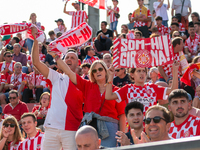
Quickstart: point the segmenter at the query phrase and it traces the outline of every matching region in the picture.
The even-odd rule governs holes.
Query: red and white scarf
[[[13,73],[11,77],[10,83],[14,85],[14,89],[19,90],[20,86],[22,82],[22,73],[21,73],[18,75],[17,75]]]
[[[63,33],[60,37],[50,43],[49,45],[51,49],[51,51],[55,52],[55,53],[59,54],[63,53],[64,54],[67,52],[68,48],[73,47],[79,46],[88,41],[92,36],[92,29],[88,24],[84,22],[77,27],[67,31],[68,32]]]
[[[107,9],[107,0],[80,0],[78,1],[86,4],[87,4],[92,7],[99,9]]]
[[[13,24],[5,24],[0,26],[0,35],[10,35],[21,32],[26,31],[27,31],[27,35],[26,33],[27,38],[29,38],[33,40],[34,39],[31,33],[31,29],[32,27],[36,27],[38,31],[38,35],[37,33],[36,38],[39,42],[43,42],[45,38],[44,33],[43,35],[43,31],[39,30],[36,25],[35,25],[31,23],[17,23]]]
[[[7,68],[11,71],[15,70],[14,69],[13,66],[13,62],[12,60],[10,64],[6,63],[8,64],[6,64],[5,60],[2,65],[1,70],[2,71]]]

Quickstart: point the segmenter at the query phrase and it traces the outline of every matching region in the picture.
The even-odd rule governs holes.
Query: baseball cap
[[[74,5],[79,4],[79,2],[75,1],[76,2],[72,3],[72,6],[76,6]]]
[[[55,22],[64,22],[60,17],[57,21],[56,19]]]

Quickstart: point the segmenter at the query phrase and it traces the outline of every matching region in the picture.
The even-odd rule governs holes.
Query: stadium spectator
[[[157,0],[157,2],[155,2],[154,1],[153,6],[156,12],[156,18],[158,16],[162,17],[163,21],[162,19],[162,24],[167,27],[168,27],[168,19],[169,21],[167,11],[170,7],[170,3],[169,0],[167,0],[168,2],[168,4],[164,4],[164,0]]]
[[[177,16],[172,16],[172,23],[177,23],[179,24],[179,30],[177,30],[175,31],[179,31],[183,39],[186,39],[187,38],[186,33],[185,27],[182,23],[178,22],[178,20]],[[174,29],[171,33],[171,27],[172,28],[170,25],[169,29],[169,33],[173,34],[172,33],[174,32]],[[172,24],[174,25],[176,24]]]
[[[14,66],[16,62],[14,60],[13,62],[13,57],[11,52],[9,51],[5,51],[3,57],[4,55],[4,60],[6,61],[0,62],[1,73],[3,73],[4,74],[6,79],[8,79],[6,78],[14,72]]]
[[[56,22],[58,27],[54,29],[54,33],[57,35],[59,33],[61,33],[61,36],[65,31],[66,33],[67,29],[65,25],[63,20],[60,18],[57,20],[54,21]],[[58,38],[58,37],[57,36],[57,38]]]
[[[42,74],[40,74],[40,73],[34,66],[33,68],[33,72],[26,76],[27,85],[25,86],[27,86],[26,90],[25,88],[23,93],[22,100],[23,102],[28,103],[30,102],[30,98],[36,98],[36,102],[39,102],[41,94],[43,93],[43,89],[46,87],[46,83],[45,79],[46,80]]]
[[[120,33],[123,33],[127,34],[129,32],[128,25],[124,24],[123,25],[122,23],[121,28],[123,32]]]
[[[0,108],[0,129],[1,129],[3,121],[4,121],[3,116],[4,115],[3,112],[1,105]]]
[[[30,22],[37,26],[38,29],[41,29],[41,24],[39,21],[38,23],[36,19],[37,17],[35,13],[31,13],[29,20]],[[29,54],[31,54],[32,47],[33,43],[33,40],[29,38],[27,38],[26,43],[27,46],[29,51]]]
[[[115,75],[116,75],[113,80],[113,84],[116,86],[121,88],[122,87],[127,84],[130,84],[131,83],[130,78],[128,74],[127,72],[126,74],[126,69],[124,68],[116,68],[115,71]]]
[[[151,19],[151,14],[150,10],[143,5],[144,4],[144,0],[137,0],[138,2],[139,8],[134,11],[132,15],[132,21],[135,21],[134,28],[136,28],[141,31],[145,38],[148,38],[149,37],[149,33],[147,25],[149,21],[150,23]]]
[[[49,38],[45,41],[50,43],[56,39],[56,36],[54,31],[52,30],[48,32],[48,34],[50,38]]]
[[[100,59],[96,56],[95,55],[95,51],[93,47],[89,45],[90,46],[86,46],[84,49],[84,53],[85,51],[86,56],[83,61],[82,63],[87,63],[92,64],[95,60],[99,60]]]
[[[172,34],[172,40],[177,37],[181,37],[180,32],[176,31],[175,30]]]
[[[110,84],[107,85],[106,88],[106,93],[105,98],[108,100],[112,100],[114,99],[118,101],[118,102],[125,101],[127,102],[125,103],[129,103],[133,101],[140,101],[144,106],[144,114],[148,108],[153,105],[155,105],[157,104],[157,100],[160,99],[164,100],[166,96],[166,95],[170,94],[171,91],[178,88],[178,73],[179,63],[175,61],[174,60],[173,67],[173,75],[174,75],[172,87],[171,87],[166,88],[158,86],[159,85],[145,83],[146,78],[147,74],[147,68],[132,68],[132,76],[134,79],[135,83],[133,84],[128,84],[114,92],[112,92],[112,88]],[[109,77],[107,83],[113,82],[114,71],[114,67],[111,67],[109,70]]]
[[[105,53],[103,56],[103,60],[105,64],[106,64],[108,68],[111,66],[112,62],[111,54],[109,53]]]
[[[158,29],[159,35],[168,35],[168,29],[166,25],[165,27],[162,23],[162,17],[158,16],[155,18],[157,25],[156,26]]]
[[[172,77],[173,73],[172,75],[172,64],[167,64],[163,66],[158,66],[158,68],[160,75],[160,79],[158,80],[162,81],[167,82],[170,77]],[[180,60],[180,56],[181,55],[178,53],[182,51],[184,46],[183,39],[179,37],[177,37],[173,39],[172,42],[174,53],[174,59],[179,62]],[[181,75],[181,67],[176,68],[178,69],[178,75]]]
[[[175,15],[180,14],[179,16],[181,17],[180,22],[184,25],[186,30],[188,30],[188,25],[189,23],[188,18],[192,11],[191,6],[191,1],[189,0],[181,1],[183,0],[173,0],[172,5],[171,17],[172,16],[174,16],[174,12],[175,10]],[[189,12],[188,10],[189,8]]]
[[[168,140],[172,139],[168,134],[168,133],[170,126],[170,116],[169,111],[164,107],[159,105],[156,105],[149,107],[145,114],[145,120],[144,118],[145,126],[145,131],[148,136],[149,136],[150,142],[159,141]],[[134,136],[134,133],[133,136],[134,142],[137,141],[137,144],[139,140],[138,138]],[[147,140],[146,140],[147,142],[149,141]],[[135,132],[131,132],[133,133]],[[142,139],[141,140],[142,142]]]
[[[198,54],[199,50],[200,38],[195,32],[194,25],[190,25],[189,28],[188,33],[189,31],[190,36],[189,37],[185,42],[185,48],[184,46],[185,54],[187,54],[187,58],[188,62],[191,62],[194,57]]]
[[[157,27],[153,27],[151,30],[153,35],[154,34],[159,35],[159,32]]]
[[[77,130],[75,137],[77,148],[79,150],[87,149],[88,150],[94,150],[99,149],[101,144],[101,140],[98,136],[98,134],[95,128],[94,128],[90,126],[86,125],[82,127]]]
[[[192,96],[188,93],[187,92],[188,95],[189,105],[190,103],[189,108],[189,113],[190,115],[200,117],[200,109],[197,108],[193,106],[193,101]]]
[[[21,142],[20,142],[18,146],[18,150],[22,150],[26,149],[30,150],[33,149],[42,150],[42,148],[44,137],[44,133],[43,133],[39,131],[38,132],[36,128],[37,124],[37,120],[36,116],[32,113],[24,113],[21,117],[22,123],[22,127],[26,134],[27,134],[27,138]]]
[[[182,89],[177,89],[175,90],[174,90],[170,93],[168,98],[169,102],[169,109],[173,114],[174,116],[174,120],[171,124],[171,126],[169,130],[169,136],[170,136],[175,139],[180,138],[196,136],[199,136],[200,134],[200,118],[195,116],[190,115],[189,112],[190,103],[189,101],[187,92]]]
[[[34,44],[32,53],[33,63],[40,73],[46,78],[50,86],[51,92],[51,101],[45,121],[44,125],[45,129],[45,133],[44,142],[43,146],[44,150],[60,150],[62,146],[63,150],[76,150],[75,137],[75,133],[79,126],[83,116],[82,111],[82,105],[83,99],[82,94],[69,79],[67,75],[59,73],[49,68],[43,63],[39,59],[39,49],[38,42],[36,39],[37,29],[32,27],[32,34],[34,38]],[[69,50],[65,57],[65,63],[75,72],[76,68],[78,65],[78,57],[76,53]],[[54,59],[57,60],[59,56],[54,57]]]
[[[155,84],[158,80],[158,76],[159,72],[157,67],[151,67],[149,71],[149,77],[152,79],[148,82],[150,83],[154,83]]]
[[[72,6],[77,10],[75,11],[66,11],[66,6],[68,2],[67,0],[66,3],[65,3],[63,12],[67,14],[72,16],[72,23],[71,28],[74,28],[80,25],[81,23],[86,22],[87,22],[88,17],[85,11],[81,10],[80,9],[80,4],[77,2],[72,3]]]
[[[58,59],[57,64],[62,67],[61,68],[64,72],[66,74],[70,77],[70,79],[76,86],[79,89],[83,92],[84,100],[84,110],[85,114],[83,119],[82,120],[82,125],[90,123],[88,118],[89,116],[93,116],[93,118],[96,118],[97,122],[93,119],[93,123],[96,122],[96,124],[92,126],[95,127],[97,130],[102,142],[102,146],[109,147],[115,147],[116,145],[115,133],[116,133],[118,129],[118,125],[120,127],[120,131],[125,131],[125,117],[124,113],[125,103],[117,103],[114,99],[111,101],[107,101],[105,97],[105,85],[107,82],[108,77],[106,64],[103,61],[99,60],[94,61],[90,69],[90,81],[82,79],[79,75],[78,75],[71,71],[69,67],[60,60],[62,59]],[[102,131],[97,125],[100,120],[104,122],[105,128],[107,127],[107,131],[103,132]],[[112,85],[112,82],[108,83],[111,84],[113,88],[111,89],[114,91],[118,89],[118,88]],[[94,101],[94,99],[96,99],[99,101]]]
[[[37,127],[39,127],[43,132],[44,130],[43,126],[48,110],[48,108],[50,100],[50,93],[46,92],[44,92],[40,97],[40,102],[39,100],[40,105],[34,106],[32,110],[32,114],[33,112],[37,118]]]
[[[9,93],[9,99],[10,103],[9,103],[5,106],[3,110],[4,116],[5,119],[7,115],[8,116],[10,115],[14,116],[17,120],[20,125],[21,123],[21,117],[24,113],[29,112],[27,105],[23,102],[20,101],[18,93],[16,90],[11,90]]]
[[[141,31],[137,30],[134,32],[134,35],[135,39],[141,39],[143,35]]]
[[[199,84],[196,88],[196,95],[194,99],[193,100],[193,106],[200,109],[200,86]]]
[[[19,39],[20,40],[19,43],[21,46],[21,52],[26,53],[27,51],[26,39],[22,39],[22,33],[17,33],[16,35]]]
[[[196,24],[195,23],[200,21],[199,18],[200,20],[199,13],[195,12],[194,11],[191,15],[191,17],[192,21],[190,23],[189,21],[189,26],[192,25]]]
[[[19,99],[22,100],[22,93],[25,87],[26,74],[24,73],[22,73],[22,66],[20,62],[16,62],[18,63],[15,63],[14,68],[14,73],[8,76],[7,81],[4,87],[4,89],[9,91],[9,90],[13,89],[18,91]],[[8,101],[8,92],[5,93],[1,95],[0,96],[1,102],[5,102],[4,101],[8,103],[9,99]]]
[[[87,63],[82,63],[84,64],[80,64],[82,65],[80,66],[82,70],[82,76],[80,76],[84,79],[89,80],[89,69],[90,71],[91,64]]]
[[[131,20],[133,19],[131,19],[132,13],[129,13],[128,16],[129,23],[127,25],[129,30],[132,30],[134,27],[135,22]]]
[[[20,141],[21,142],[23,140],[19,126],[19,125],[15,117],[13,116],[8,116],[5,120],[4,118],[2,129],[1,127],[0,142],[0,149],[3,150],[13,150],[17,148]]]
[[[26,54],[25,54],[21,52],[20,53],[21,47],[22,46],[18,43],[15,43],[13,46],[13,53],[14,51],[13,55],[13,59],[15,62],[19,62],[23,65],[21,66],[26,66],[27,64],[27,58]]]
[[[0,74],[0,93],[4,92],[4,87],[6,82],[5,75],[1,73]],[[1,100],[0,99],[1,104],[3,104]]]
[[[194,25],[195,30],[196,34],[200,36],[200,22],[198,21],[199,22],[195,22]]]
[[[103,56],[103,54],[108,53],[109,53],[109,50],[112,45],[113,35],[113,34],[112,30],[110,30],[106,28],[107,24],[107,22],[103,21],[101,23],[101,30],[97,31],[97,35],[96,33],[97,36],[94,42],[94,44],[97,50],[97,54],[98,53]]]
[[[116,14],[119,14],[119,7],[117,7],[118,3],[118,0],[112,0],[114,8],[112,9],[109,7],[108,6],[107,16],[110,16],[110,28],[115,34],[117,38],[118,33],[117,32],[118,17],[117,19]]]
[[[126,105],[125,109],[126,119],[128,123],[129,127],[130,125],[130,130],[133,129],[134,129],[135,134],[139,139],[141,138],[141,134],[144,129],[143,126],[143,121],[144,117],[143,112],[144,106],[140,102],[134,101],[136,102],[132,102]],[[134,144],[133,137],[132,139],[131,131],[125,133],[121,131],[117,131],[116,135],[117,142],[118,142],[122,145],[120,146],[130,145]]]

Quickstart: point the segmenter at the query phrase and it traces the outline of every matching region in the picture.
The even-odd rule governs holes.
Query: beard
[[[181,113],[182,114],[177,113],[174,115],[175,117],[180,118],[185,117],[188,113],[190,111],[185,112]]]

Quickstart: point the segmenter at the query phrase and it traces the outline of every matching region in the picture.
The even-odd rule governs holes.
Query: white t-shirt
[[[169,6],[167,4],[163,4],[159,9],[158,6],[160,3],[161,2],[155,2],[154,1],[153,6],[156,12],[156,16],[160,16],[164,19],[162,20],[168,20],[167,7]]]

